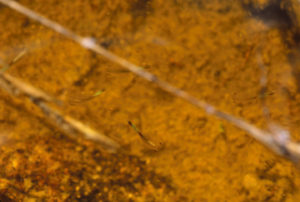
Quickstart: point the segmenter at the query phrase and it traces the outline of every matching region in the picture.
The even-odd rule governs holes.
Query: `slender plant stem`
[[[160,79],[143,68],[128,61],[111,52],[99,45],[90,37],[85,37],[81,36],[59,24],[35,12],[12,0],[0,0],[0,2],[17,11],[37,21],[51,29],[80,44],[83,47],[101,55],[111,61],[118,64],[124,68],[141,77],[155,84],[160,88],[174,95],[183,99],[197,107],[204,109],[207,114],[214,115],[231,123],[237,127],[246,131],[250,135],[257,140],[275,152],[294,161],[298,161],[300,158],[300,145],[293,142],[289,139],[289,134],[282,130],[277,130],[270,132],[262,130],[247,122],[240,118],[237,118],[229,114],[216,109],[215,107],[201,100],[200,100],[184,91]]]

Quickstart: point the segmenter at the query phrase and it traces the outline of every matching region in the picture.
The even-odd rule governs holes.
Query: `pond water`
[[[224,120],[208,115],[202,110],[160,89],[155,83],[149,82],[101,56],[94,53],[36,22],[0,4],[0,58],[2,63],[10,64],[5,73],[35,87],[60,100],[61,104],[48,104],[65,116],[71,117],[104,134],[119,144],[121,149],[111,155],[99,143],[65,131],[36,105],[37,101],[31,102],[26,95],[9,94],[1,82],[0,99],[0,201],[295,201],[300,200],[300,172],[296,164],[275,154],[243,131]],[[300,58],[299,46],[300,26],[299,21],[300,5],[298,1],[260,0],[227,1],[217,0],[131,0],[127,1],[111,0],[38,1],[20,0],[23,5],[61,24],[79,35],[93,37],[101,46],[152,73],[161,79],[228,113],[240,118],[262,129],[267,129],[270,123],[276,123],[289,132],[294,140],[300,139],[300,96],[299,92]]]

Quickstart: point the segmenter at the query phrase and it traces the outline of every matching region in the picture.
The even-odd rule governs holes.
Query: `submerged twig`
[[[12,94],[15,95],[23,94],[27,97],[44,112],[45,115],[55,121],[58,127],[62,129],[69,134],[73,134],[74,132],[78,132],[84,135],[84,137],[100,143],[107,151],[112,152],[116,152],[119,146],[116,142],[104,135],[100,133],[78,121],[68,116],[64,115],[58,111],[47,105],[47,102],[54,102],[60,104],[61,102],[53,98],[44,92],[24,82],[5,73],[0,73],[0,86]]]
[[[26,50],[23,50],[8,64],[0,60],[2,68],[0,72],[0,86],[11,94],[16,95],[22,94],[29,98],[29,99],[43,111],[46,116],[54,120],[59,127],[70,134],[76,132],[83,134],[87,139],[91,139],[95,141],[99,142],[110,152],[114,152],[118,149],[119,145],[115,142],[109,138],[102,134],[94,130],[80,122],[68,116],[62,114],[58,111],[47,105],[47,102],[52,102],[58,105],[62,105],[62,102],[52,97],[46,93],[4,72],[8,69],[8,68],[22,58],[26,52]],[[99,91],[93,95],[94,97],[100,94]]]
[[[156,84],[160,88],[172,94],[177,97],[179,97],[196,106],[205,110],[207,114],[213,115],[225,120],[244,130],[257,140],[268,147],[275,152],[294,161],[300,161],[300,145],[289,139],[289,135],[285,132],[281,131],[272,131],[270,132],[262,130],[247,122],[242,119],[233,116],[216,109],[216,108],[209,104],[196,98],[184,91],[158,78],[141,67],[134,64],[122,58],[107,50],[101,46],[97,45],[93,38],[87,37],[83,37],[55,22],[50,20],[12,0],[0,0],[0,2],[17,11],[37,21],[55,31],[78,43],[84,48],[89,49],[118,64],[137,75],[147,80]]]
[[[114,141],[106,136],[98,132],[86,125],[79,121],[74,119],[69,116],[63,115],[58,111],[50,107],[45,103],[38,100],[33,100],[34,103],[39,106],[46,115],[54,120],[59,127],[68,132],[68,134],[73,134],[74,132],[78,132],[84,135],[85,138],[90,139],[99,143],[109,152],[113,153],[117,151],[119,147],[119,144]]]
[[[44,92],[28,84],[26,84],[22,81],[14,77],[13,77],[6,73],[0,73],[0,81],[1,87],[4,87],[5,85],[5,89],[12,94],[18,95],[18,94],[22,93],[29,97],[34,98],[34,99],[46,102],[54,102],[58,104],[61,102],[59,101],[54,98],[50,96]]]

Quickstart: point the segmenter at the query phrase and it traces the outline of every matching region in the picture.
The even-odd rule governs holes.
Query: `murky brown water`
[[[119,66],[85,49],[31,20],[4,6],[0,6],[1,37],[0,44],[0,58],[8,63],[25,48],[26,54],[8,69],[8,73],[64,101],[63,106],[56,108],[111,137],[122,145],[122,150],[116,154],[108,154],[96,143],[80,138],[72,138],[66,135],[24,96],[16,97],[9,94],[4,90],[0,90],[0,129],[1,133],[0,162],[0,200],[5,201],[157,201],[297,201],[300,197],[300,171],[294,164],[274,154],[245,133],[227,122],[207,115],[201,110],[159,89],[154,85],[136,76]],[[287,1],[286,6],[275,1],[168,0],[92,1],[31,1],[23,0],[19,2],[84,36],[93,36],[106,48],[153,73],[159,77],[216,106],[220,109],[244,119],[261,128],[266,128],[270,121],[263,114],[264,105],[270,110],[270,119],[289,130],[295,139],[300,139],[299,126],[300,96],[297,83],[299,50],[297,52],[298,32],[297,16],[286,12],[285,7],[297,9],[296,1]],[[134,129],[127,124],[129,120],[155,145],[164,145],[158,149],[154,149],[141,139]],[[262,99],[260,80],[263,76],[259,57],[267,71],[267,90]],[[267,12],[279,14],[267,16],[262,14]],[[93,95],[101,90],[101,95]],[[271,11],[265,9],[272,5]]]

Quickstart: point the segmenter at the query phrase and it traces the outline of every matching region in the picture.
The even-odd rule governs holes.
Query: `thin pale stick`
[[[118,143],[117,143],[111,139],[104,135],[85,125],[79,121],[72,118],[63,114],[56,110],[46,104],[48,102],[52,102],[61,103],[44,92],[24,82],[5,73],[0,73],[0,86],[9,92],[15,95],[23,94],[27,97],[44,112],[45,115],[55,121],[58,127],[69,134],[73,134],[74,132],[78,132],[84,135],[85,138],[98,142],[109,152],[116,152],[119,147]]]
[[[196,106],[205,110],[207,114],[213,115],[226,120],[238,127],[248,132],[253,137],[265,145],[278,154],[282,155],[297,162],[300,158],[300,145],[293,142],[288,138],[281,138],[281,133],[275,134],[262,130],[248,123],[242,119],[233,116],[218,110],[211,105],[192,96],[186,92],[158,78],[154,75],[140,67],[124,59],[96,44],[93,38],[80,36],[72,31],[53,21],[48,19],[12,0],[0,0],[0,2],[17,11],[37,21],[55,31],[78,43],[85,48],[89,49],[118,64],[137,75],[155,84],[162,89],[174,95],[174,96],[179,97]]]

